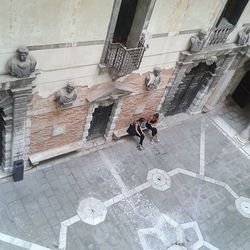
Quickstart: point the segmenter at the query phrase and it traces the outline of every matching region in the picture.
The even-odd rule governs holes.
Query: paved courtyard
[[[159,131],[161,142],[151,145],[147,137],[145,143],[145,151],[136,150],[136,139],[128,137],[120,140],[110,147],[81,157],[71,157],[66,160],[47,168],[26,172],[24,181],[15,183],[10,179],[2,179],[0,185],[0,249],[5,250],[31,249],[42,250],[54,249],[79,250],[161,250],[165,249],[178,250],[193,249],[250,250],[250,161],[213,123],[207,115],[199,115]]]

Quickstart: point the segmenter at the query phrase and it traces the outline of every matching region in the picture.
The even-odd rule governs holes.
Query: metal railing
[[[230,33],[233,31],[234,27],[235,26],[231,25],[230,26],[214,28],[211,29],[206,46],[212,45],[216,45],[223,44],[225,43]]]
[[[141,61],[143,57],[145,49],[144,44],[140,41],[137,48],[127,48],[120,43],[114,43],[110,42],[107,55],[105,62],[108,68],[113,69],[112,73],[115,74],[115,78],[120,77],[128,74],[135,70],[137,70],[140,66]]]

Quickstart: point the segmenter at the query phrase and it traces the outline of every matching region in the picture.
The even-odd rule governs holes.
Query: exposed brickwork
[[[158,106],[161,102],[161,98],[162,98],[165,92],[166,87],[168,87],[169,80],[172,75],[173,69],[166,70],[162,70],[161,75],[161,81],[156,90],[151,91],[147,91],[145,85],[145,78],[149,71],[141,76],[138,74],[132,74],[127,77],[123,82],[130,82],[134,83],[135,95],[129,96],[123,98],[123,102],[119,116],[116,125],[115,130],[118,130],[127,127],[129,123],[130,123],[138,118],[143,117],[147,119],[156,111]]]
[[[43,98],[40,96],[35,92],[34,94],[33,92],[33,98],[32,102],[33,106],[33,111],[32,111],[34,115],[46,113],[54,111],[57,111],[59,107],[58,106],[57,102],[55,102],[55,98],[54,93],[50,95],[46,98]],[[74,101],[74,106],[78,106],[85,105],[87,104],[86,100],[86,96],[87,86],[78,86],[76,87],[77,91],[77,98],[75,102]]]
[[[164,93],[164,89],[159,89],[161,90],[157,90],[132,96],[127,97],[123,99],[123,104],[121,108],[121,111],[119,115],[118,120],[116,124],[115,130],[121,129],[127,127],[129,123],[130,123],[138,118],[143,117],[147,119],[155,112],[161,100],[162,96]]]
[[[32,119],[31,140],[30,153],[33,153],[43,151],[57,147],[77,141],[81,140],[85,123],[86,116],[89,106],[82,106],[80,107],[70,108],[41,115],[33,116]],[[54,125],[59,125],[65,126],[65,133],[61,135],[55,136],[53,138],[52,133]]]
[[[81,140],[83,135],[86,135],[88,129],[87,129],[85,125],[89,109],[91,104],[86,101],[88,86],[77,86],[77,97],[73,107],[66,109],[61,108],[54,100],[54,94],[52,94],[47,98],[43,98],[34,93],[32,102],[33,106],[31,123],[30,154],[31,154],[51,149]],[[145,85],[145,77],[149,72],[142,74],[131,74],[119,80],[119,82],[123,82],[130,85],[133,90],[133,94],[131,96],[123,97],[121,105],[118,105],[120,110],[119,114],[113,120],[113,124],[109,124],[109,128],[116,129],[125,128],[130,122],[142,116],[148,118],[156,111],[157,107],[160,103],[165,90],[168,85],[173,70],[171,69],[161,71],[161,82],[158,86],[157,90],[147,91]],[[55,127],[64,127],[65,131],[63,134],[55,136],[51,135]]]

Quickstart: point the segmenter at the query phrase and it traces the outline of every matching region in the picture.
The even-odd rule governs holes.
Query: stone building
[[[248,25],[250,25],[250,3],[246,0],[125,0],[59,0],[15,1],[1,0],[0,17],[0,74],[1,151],[0,155],[2,170],[6,172],[12,171],[14,161],[23,159],[26,167],[47,159],[76,150],[83,150],[96,144],[109,143],[114,135],[118,136],[125,132],[130,122],[142,116],[147,117],[156,111],[168,116],[183,112],[199,113],[204,110],[213,109],[218,102],[234,92],[238,85],[246,85],[249,78],[249,52]],[[16,62],[15,53],[20,46],[25,46],[36,63],[32,59]],[[17,68],[23,69],[24,61],[30,74],[19,75],[12,72]],[[249,96],[241,101],[247,102]]]

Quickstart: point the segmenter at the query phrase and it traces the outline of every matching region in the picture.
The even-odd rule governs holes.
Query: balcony
[[[105,60],[105,64],[109,69],[110,74],[113,80],[114,80],[122,76],[132,73],[132,71],[139,69],[141,61],[143,57],[145,49],[144,44],[142,41],[140,41],[137,48],[129,48],[129,49],[125,47],[120,43],[114,43],[110,42],[107,55]]]
[[[226,43],[226,41],[230,33],[233,31],[234,27],[233,25],[228,25],[223,27],[213,28],[210,31],[210,32],[206,45],[207,46],[221,45]]]

